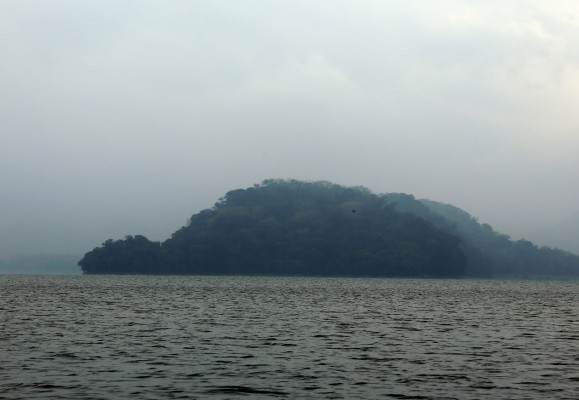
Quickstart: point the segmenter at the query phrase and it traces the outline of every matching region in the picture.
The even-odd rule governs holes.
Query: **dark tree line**
[[[159,268],[162,266],[164,255],[159,242],[155,242],[149,241],[146,237],[139,235],[134,236],[126,236],[124,240],[107,240],[100,246],[87,253],[79,262],[83,272],[90,274],[152,274],[161,273]]]

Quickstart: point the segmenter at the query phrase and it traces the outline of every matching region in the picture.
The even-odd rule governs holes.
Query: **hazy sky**
[[[155,241],[167,238],[193,214],[211,205],[228,190],[250,186],[267,178],[326,180],[345,185],[364,185],[376,192],[400,192],[454,204],[516,239],[525,237],[541,244],[564,243],[567,249],[579,251],[579,3],[575,0],[525,1],[300,1],[63,1],[0,1],[0,255],[46,252],[84,253],[108,239],[141,232]]]

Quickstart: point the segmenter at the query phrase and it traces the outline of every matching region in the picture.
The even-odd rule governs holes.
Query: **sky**
[[[458,206],[502,233],[579,253],[579,4],[575,0],[399,1],[291,0],[136,1],[8,0],[0,4],[0,257],[31,253],[83,254],[107,240],[140,233],[153,240],[164,240],[200,210],[210,207],[229,190],[248,187],[269,178],[290,178],[365,186],[376,193],[402,192]]]

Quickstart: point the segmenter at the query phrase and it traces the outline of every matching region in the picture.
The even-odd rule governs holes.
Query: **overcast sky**
[[[268,178],[326,180],[345,185],[364,185],[376,193],[403,192],[456,205],[515,239],[525,237],[541,244],[559,244],[579,253],[579,3],[575,0],[524,1],[301,1],[97,1],[0,1],[0,256],[22,253],[83,253],[109,239],[140,233],[154,240],[164,240],[199,210],[209,207],[228,190],[250,186]]]

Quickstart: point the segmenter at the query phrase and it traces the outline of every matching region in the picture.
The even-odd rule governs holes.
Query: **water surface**
[[[467,399],[484,398],[579,399],[579,282],[530,282],[508,281],[287,278],[105,276],[12,276],[0,276],[0,398],[122,399],[127,398],[324,398]]]

